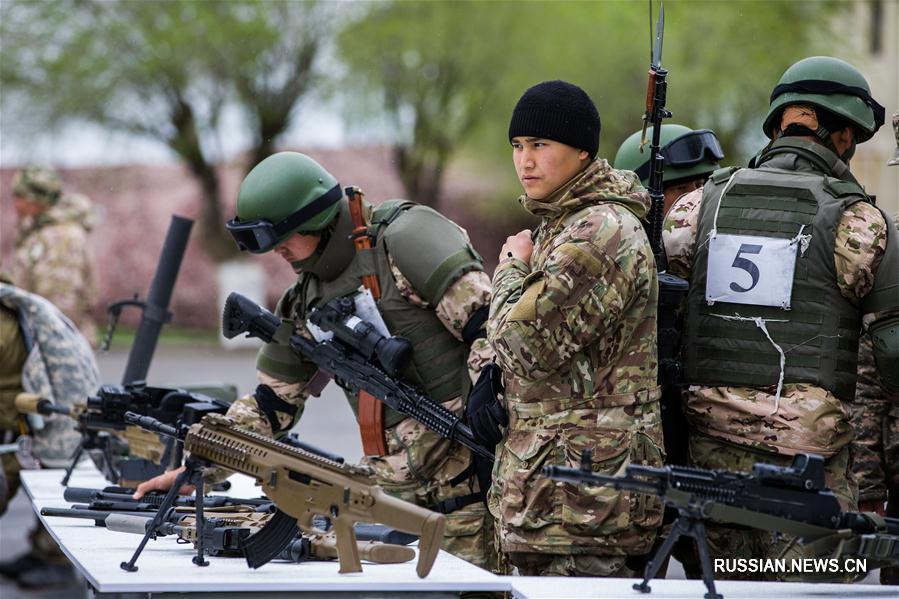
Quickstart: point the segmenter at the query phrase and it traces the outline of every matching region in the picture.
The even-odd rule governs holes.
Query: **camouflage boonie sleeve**
[[[494,274],[495,295],[488,324],[488,338],[496,351],[498,362],[505,371],[530,380],[538,380],[552,375],[576,353],[603,336],[615,334],[625,309],[635,294],[635,277],[630,268],[638,269],[638,244],[624,241],[619,232],[625,229],[620,214],[612,210],[600,209],[592,212],[558,235],[565,241],[548,250],[539,270],[528,273],[522,262],[514,259],[502,262]]]
[[[674,203],[666,216],[663,229],[663,241],[668,261],[668,273],[689,280],[695,248],[698,225],[699,210],[701,205],[703,190],[701,188],[682,196]]]
[[[874,286],[876,272],[885,253],[887,240],[886,223],[880,211],[866,202],[856,202],[844,211],[836,231],[834,254],[838,286],[842,295],[851,301],[855,302],[866,296]]]
[[[870,335],[864,334],[860,337],[859,350],[858,377],[855,396],[851,405],[852,420],[855,436],[851,446],[852,472],[859,486],[859,501],[885,500],[887,496],[884,453],[885,422],[890,410],[891,403],[882,385],[874,361]]]
[[[468,271],[451,284],[434,308],[436,315],[445,328],[458,340],[462,340],[462,332],[470,317],[480,308],[490,304],[491,286],[489,277],[482,271]],[[475,382],[484,364],[493,360],[494,352],[485,338],[475,340],[472,344],[467,361],[470,379]],[[401,273],[392,256],[388,255],[389,265],[398,290],[403,298],[412,305],[422,308],[430,307],[428,303],[416,293],[408,279]]]

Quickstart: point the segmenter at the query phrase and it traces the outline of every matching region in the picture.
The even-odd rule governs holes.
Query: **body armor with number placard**
[[[686,379],[692,385],[756,387],[779,384],[783,356],[783,383],[809,383],[826,389],[845,402],[852,399],[855,390],[858,341],[862,313],[885,309],[899,276],[899,265],[896,234],[889,226],[888,250],[878,271],[875,286],[858,307],[839,292],[834,260],[835,231],[846,208],[859,201],[872,202],[836,155],[817,143],[784,137],[770,145],[748,169],[723,169],[715,173],[705,187],[699,217],[694,268],[687,303],[684,356]],[[788,288],[785,305],[773,293],[767,305],[758,300],[747,302],[739,296],[774,283]],[[793,281],[770,281],[784,276],[783,252],[773,261],[765,255],[785,240],[792,241]],[[721,268],[721,254],[708,258],[711,251],[728,251],[725,268]],[[711,288],[731,290],[725,295],[706,294]],[[796,169],[797,160],[812,164],[812,169]],[[737,242],[728,246],[714,243],[728,237]],[[743,235],[756,240],[750,244]]]

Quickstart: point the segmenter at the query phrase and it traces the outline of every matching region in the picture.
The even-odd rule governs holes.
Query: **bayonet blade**
[[[663,0],[660,4],[660,9],[658,21],[656,25],[656,34],[654,46],[652,52],[652,66],[655,68],[661,68],[661,60],[663,43],[664,29],[664,4]]]

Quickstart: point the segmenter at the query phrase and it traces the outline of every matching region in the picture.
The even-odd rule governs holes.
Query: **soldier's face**
[[[517,175],[523,186],[526,195],[532,199],[541,200],[546,198],[581,171],[589,161],[588,153],[560,142],[534,137],[516,137],[511,140],[513,151],[513,160]]]
[[[315,251],[321,238],[319,234],[310,235],[297,233],[293,235],[276,247],[274,251],[280,255],[284,260],[291,264],[309,258]]]
[[[673,204],[679,197],[702,187],[706,181],[706,177],[702,176],[691,180],[673,183],[674,184],[665,185],[664,190],[664,211],[667,212]]]

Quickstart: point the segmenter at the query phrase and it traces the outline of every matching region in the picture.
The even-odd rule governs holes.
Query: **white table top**
[[[52,536],[98,593],[183,593],[206,592],[230,593],[333,592],[410,592],[511,591],[515,599],[540,599],[605,597],[647,599],[702,597],[706,589],[700,580],[656,580],[649,582],[653,593],[644,596],[631,588],[636,579],[623,579],[495,576],[441,550],[428,578],[418,579],[414,561],[403,564],[364,564],[362,573],[339,574],[337,562],[271,563],[252,571],[241,558],[208,558],[210,566],[199,567],[190,562],[195,553],[192,544],[178,544],[172,536],[149,541],[137,563],[139,571],[130,573],[120,569],[119,564],[130,559],[140,540],[138,535],[113,532],[93,525],[92,521],[40,516]],[[811,598],[899,598],[896,586],[716,581],[716,588],[726,599]],[[23,484],[38,512],[44,507],[68,507],[62,496],[62,469],[22,472]],[[69,484],[74,487],[102,488],[109,485],[92,466],[77,468]],[[232,485],[229,495],[247,498],[260,497],[260,491],[251,478],[236,474],[230,478]]]
[[[210,566],[199,567],[190,562],[195,553],[191,544],[178,544],[172,536],[149,541],[137,562],[138,572],[126,572],[120,568],[120,563],[129,560],[141,540],[139,535],[113,532],[94,525],[92,521],[40,516],[65,553],[95,589],[100,593],[221,592],[281,592],[292,591],[313,592],[336,591],[352,592],[369,591],[395,592],[474,591],[510,591],[509,579],[493,575],[441,550],[428,577],[420,580],[415,571],[416,560],[402,564],[364,564],[362,573],[338,574],[338,562],[270,563],[256,570],[249,569],[241,558],[209,558]],[[44,507],[69,507],[62,497],[63,488],[59,484],[62,474],[61,470],[23,471],[22,479],[37,512]],[[108,486],[98,473],[80,469],[72,478],[71,485],[95,488]],[[260,496],[247,477],[233,477],[231,495],[247,497]]]
[[[698,599],[704,596],[706,589],[701,580],[654,580],[649,583],[652,592],[646,595],[632,589],[632,585],[639,581],[633,579],[607,578],[511,577],[513,587],[512,594],[513,599],[570,599],[593,598],[643,599],[682,598]],[[895,599],[899,594],[896,587],[866,585],[731,581],[715,581],[716,591],[726,599],[835,598],[849,598]]]

